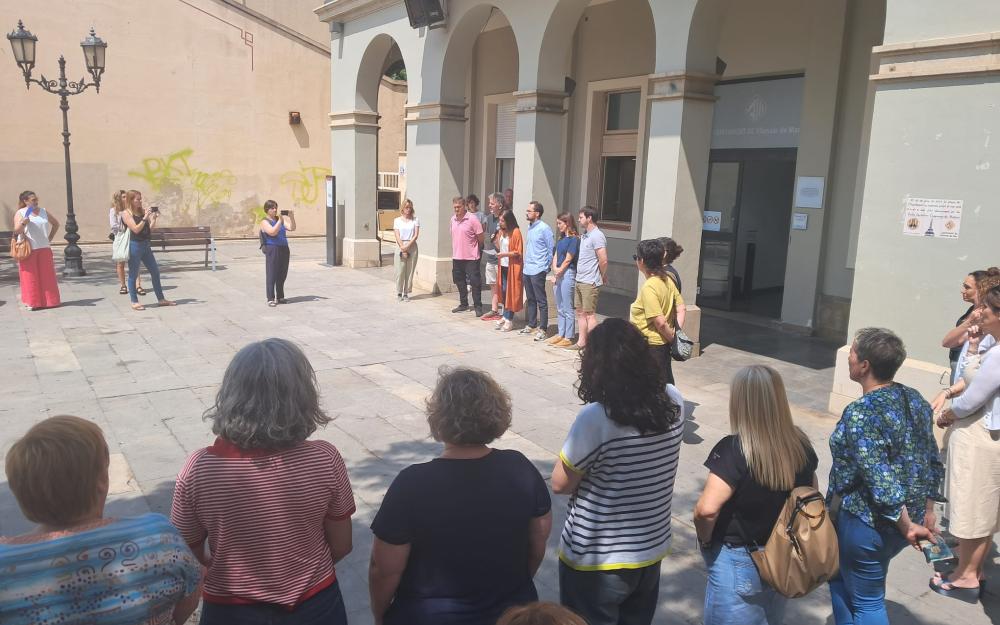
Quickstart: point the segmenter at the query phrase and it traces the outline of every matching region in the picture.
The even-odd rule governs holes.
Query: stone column
[[[561,204],[563,183],[566,125],[565,93],[546,91],[520,91],[514,93],[516,100],[516,137],[514,183],[514,207],[519,219],[530,200],[540,201],[545,209],[544,220],[552,225],[558,212],[580,207],[566,207]]]
[[[465,188],[464,173],[466,125],[466,105],[435,102],[407,106],[407,188],[420,224],[418,244],[419,253],[415,278],[417,285],[436,294],[454,289],[451,277],[451,257],[450,221],[452,214],[452,198],[462,194],[461,190]]]
[[[376,205],[377,167],[376,158],[378,127],[378,116],[375,111],[348,111],[330,113],[332,167],[337,179],[338,205],[343,206],[344,216],[344,229],[338,234],[342,241],[342,258],[345,265],[351,267],[369,267],[379,265],[379,247],[376,238]]]
[[[647,138],[644,146],[645,164],[640,239],[669,236],[683,246],[685,251],[675,264],[682,277],[687,313],[684,329],[700,348],[700,310],[695,306],[704,205],[707,182],[713,111],[715,75],[688,72],[656,74],[649,77]]]

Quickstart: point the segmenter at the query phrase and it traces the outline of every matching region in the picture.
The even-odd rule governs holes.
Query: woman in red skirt
[[[50,242],[54,238],[59,226],[58,220],[43,208],[39,208],[37,195],[31,191],[23,191],[19,197],[19,209],[15,214],[13,228],[15,236],[27,238],[32,250],[29,257],[19,262],[19,273],[22,302],[32,310],[56,307],[61,303]]]

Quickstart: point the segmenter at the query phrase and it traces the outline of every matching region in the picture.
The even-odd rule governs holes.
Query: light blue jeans
[[[840,573],[829,582],[835,625],[888,625],[889,621],[885,605],[885,590],[889,561],[907,546],[907,540],[894,528],[876,530],[851,513],[841,509],[837,524],[839,548]]]
[[[557,309],[557,335],[570,339],[574,337],[576,329],[576,320],[573,297],[576,271],[569,267],[556,281],[554,290]]]
[[[133,239],[130,242],[127,283],[130,299],[133,304],[138,303],[136,284],[140,268],[140,263],[146,267],[150,275],[156,297],[159,302],[165,300],[161,285],[159,269],[149,241],[137,241]]]
[[[703,625],[781,625],[783,618],[787,599],[761,580],[757,569],[749,553],[742,547],[730,547],[720,544],[701,552],[709,569],[705,596]]]

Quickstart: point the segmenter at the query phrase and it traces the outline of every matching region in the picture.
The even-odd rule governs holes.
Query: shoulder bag
[[[686,361],[692,357],[694,343],[680,327],[676,327],[674,339],[670,345],[671,358],[676,361]],[[667,271],[667,275],[676,288],[677,286],[674,276]],[[677,326],[676,319],[676,310],[677,302],[675,297],[674,308],[675,306],[674,321],[674,325]]]
[[[130,253],[131,230],[124,223],[120,223],[119,229],[113,240],[112,256],[112,260],[116,262],[128,262]]]
[[[29,240],[24,235],[14,235],[11,240],[10,249],[10,257],[19,262],[25,260],[32,254],[32,249]]]

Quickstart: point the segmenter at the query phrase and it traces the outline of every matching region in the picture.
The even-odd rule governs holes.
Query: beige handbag
[[[31,255],[32,251],[30,243],[26,237],[14,235],[11,240],[10,249],[10,256],[15,260],[20,262],[27,259]]]
[[[793,598],[804,596],[837,574],[839,567],[839,547],[835,528],[826,508],[823,496],[814,487],[802,486],[792,490],[776,521],[766,545],[750,554],[757,567],[761,579],[786,597]]]

